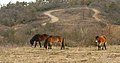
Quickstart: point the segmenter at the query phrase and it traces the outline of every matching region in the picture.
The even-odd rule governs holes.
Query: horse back
[[[48,39],[49,42],[62,42],[63,38],[60,36],[49,36]]]
[[[99,37],[99,41],[103,43],[106,42],[106,36],[104,35]]]
[[[39,40],[42,41],[46,39],[49,35],[45,34],[41,34],[43,35],[39,35]]]

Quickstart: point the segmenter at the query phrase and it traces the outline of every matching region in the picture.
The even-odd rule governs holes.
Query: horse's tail
[[[62,44],[62,48],[60,49],[65,48],[64,38],[63,37]]]
[[[46,39],[44,43],[44,48],[46,48],[47,50],[48,39]]]

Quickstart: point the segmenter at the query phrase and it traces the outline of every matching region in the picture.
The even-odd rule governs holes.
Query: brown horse
[[[35,42],[35,46],[33,47],[36,47],[37,43],[38,42],[39,42],[39,46],[42,47],[41,45],[41,41],[45,40],[49,35],[45,34],[39,35],[41,34],[37,34],[33,36],[30,40],[30,43],[32,47]]]
[[[101,36],[96,36],[96,41],[98,48],[98,50],[102,49],[102,51],[104,46],[105,50],[106,50],[106,36],[104,35]]]
[[[59,36],[51,36],[53,35],[50,36],[46,39],[44,43],[44,48],[45,46],[46,50],[48,45],[48,49],[52,49],[52,43],[60,43],[61,47],[61,49],[64,49],[65,48],[64,39],[63,37]]]

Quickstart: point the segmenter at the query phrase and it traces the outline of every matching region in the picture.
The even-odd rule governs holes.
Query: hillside
[[[120,0],[47,0],[50,2],[48,3],[42,2],[42,0],[36,0],[36,2],[28,2],[30,3],[24,2],[9,3],[5,6],[0,7],[0,63],[120,63],[120,12]],[[38,44],[36,48],[32,47],[31,48],[29,42],[32,37],[36,34],[40,33],[38,34],[43,34],[45,33],[49,35],[59,35],[63,37],[64,37],[65,43],[65,49],[61,50],[60,51],[60,46],[52,46],[52,49],[45,49],[43,46],[44,41],[40,42],[42,43],[42,48],[39,48]],[[107,45],[107,50],[98,50],[96,45],[95,38],[96,35],[106,35],[107,37],[107,42],[106,47]]]
[[[0,32],[0,44],[6,46],[6,44],[8,45],[12,44],[13,45],[29,45],[29,41],[31,37],[35,34],[39,33],[42,34],[44,33],[52,35],[60,35],[64,37],[66,42],[67,47],[68,46],[88,46],[95,45],[94,41],[94,37],[97,35],[101,35],[103,34],[107,35],[108,41],[110,45],[114,44],[115,45],[117,44],[118,46],[120,40],[119,27],[120,29],[119,22],[120,24],[119,17],[119,8],[120,10],[119,4],[119,0],[108,0],[110,1],[104,0],[90,0],[92,1],[86,0],[87,1],[80,0],[75,0],[67,1],[70,3],[64,2],[60,2],[56,0],[54,0],[49,3],[45,4],[41,4],[41,1],[38,0],[37,2],[33,3],[34,2],[29,3],[23,2],[17,2],[14,4],[9,2],[7,6],[3,6],[0,10]],[[51,19],[54,18],[56,19]]]

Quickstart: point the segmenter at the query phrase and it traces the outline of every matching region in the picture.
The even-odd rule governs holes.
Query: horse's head
[[[34,42],[34,40],[32,39],[30,40],[31,48],[33,46]]]
[[[99,36],[97,36],[95,37],[96,41],[94,42],[99,42],[99,38],[98,40]]]

